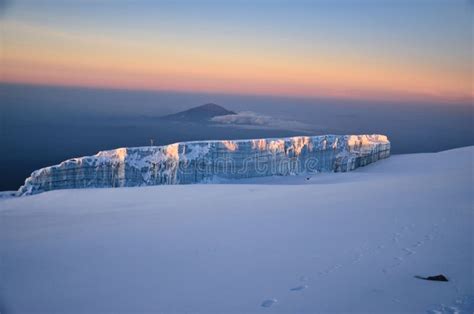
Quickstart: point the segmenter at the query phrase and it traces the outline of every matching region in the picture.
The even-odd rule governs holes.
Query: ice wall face
[[[301,173],[338,172],[350,171],[390,155],[390,143],[385,135],[327,135],[325,136],[302,136],[298,137],[248,140],[182,142],[164,146],[125,148],[99,152],[95,155],[67,160],[58,165],[39,169],[32,174],[18,191],[19,195],[29,195],[51,190],[77,188],[138,186],[169,184],[185,184],[216,181],[220,178],[233,179],[275,175],[288,175]]]

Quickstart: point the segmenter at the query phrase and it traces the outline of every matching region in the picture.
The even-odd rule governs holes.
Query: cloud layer
[[[280,119],[265,115],[263,115],[250,111],[244,111],[236,114],[230,115],[217,116],[212,118],[211,121],[217,123],[221,124],[225,124],[243,127],[256,127],[261,128],[280,129],[300,131],[310,131],[314,129],[314,127],[308,124],[301,122],[293,120],[286,120]]]

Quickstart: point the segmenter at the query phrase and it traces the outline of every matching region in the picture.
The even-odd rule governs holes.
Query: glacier
[[[16,193],[21,196],[30,195],[52,190],[65,189],[113,187],[127,187],[172,184],[183,184],[217,182],[221,179],[236,179],[278,175],[282,176],[304,173],[333,172],[346,172],[390,156],[390,143],[386,135],[372,134],[374,135],[329,135],[243,140],[222,140],[182,142],[161,146],[120,148],[112,150],[102,151],[93,156],[89,156],[69,159],[59,164],[34,171]]]

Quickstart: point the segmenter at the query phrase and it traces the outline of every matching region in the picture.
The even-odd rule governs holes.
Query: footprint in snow
[[[309,285],[300,285],[302,286],[298,286],[290,289],[290,291],[301,291],[309,287],[307,286]]]
[[[419,247],[422,245],[423,245],[424,242],[422,241],[418,241],[417,243],[413,245],[414,248]]]
[[[395,233],[392,238],[392,241],[398,243],[400,240],[401,234],[399,233]]]
[[[359,254],[358,252],[352,260],[352,263],[357,263],[361,260],[364,255],[363,254],[359,252]]]
[[[261,305],[263,307],[270,307],[274,304],[278,302],[276,299],[270,299],[263,301]]]
[[[309,281],[309,277],[305,276],[300,276],[299,280],[304,282]]]
[[[394,260],[397,262],[391,266],[393,267],[397,267],[401,265],[403,261],[403,258],[399,257],[394,257]]]
[[[426,239],[424,240],[429,240],[430,241],[434,239],[434,236],[431,234],[427,234],[424,238]]]

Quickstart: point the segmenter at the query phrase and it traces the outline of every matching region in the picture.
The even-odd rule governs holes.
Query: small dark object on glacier
[[[415,276],[415,278],[426,280],[435,281],[440,281],[447,282],[448,280],[444,275],[440,274],[440,275],[424,277],[420,276]]]
[[[306,180],[310,180],[310,177],[307,177]]]

